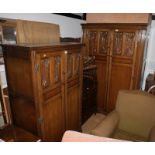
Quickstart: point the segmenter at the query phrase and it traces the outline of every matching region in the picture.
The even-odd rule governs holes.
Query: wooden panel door
[[[40,100],[42,109],[40,118],[38,118],[38,122],[42,124],[43,129],[42,132],[43,140],[48,141],[60,141],[62,137],[65,130],[65,120],[64,95],[63,74],[62,75],[64,63],[63,62],[62,52],[56,52],[54,53],[48,53],[40,54],[40,65],[39,63],[40,69],[40,86],[42,99],[41,102]]]
[[[97,54],[97,50],[98,38],[98,32],[95,30],[90,30],[87,32],[87,36],[86,47],[87,53],[89,53],[89,56],[92,56]]]
[[[122,30],[116,29],[113,33],[113,43],[111,52],[109,58],[110,56],[109,69],[108,86],[107,97],[108,95],[107,102],[107,110],[108,112],[114,109],[115,107],[118,91],[122,89],[132,89],[134,77],[135,58],[136,54],[137,42],[136,34],[136,30]]]
[[[99,31],[99,39],[98,50],[98,54],[96,56],[97,75],[97,110],[100,112],[104,112],[106,108],[106,104],[107,94],[106,95],[107,89],[108,68],[109,60],[108,56],[110,53],[110,36],[111,34],[109,30],[103,30]]]
[[[80,129],[80,125],[81,105],[81,77],[80,79],[81,73],[80,75],[81,67],[81,61],[80,50],[71,50],[73,51],[68,51],[66,55],[66,92],[66,129],[69,130],[78,130]]]

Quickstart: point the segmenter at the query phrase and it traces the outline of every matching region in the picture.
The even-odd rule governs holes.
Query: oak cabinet
[[[95,56],[97,68],[97,78],[98,86],[97,93],[98,91],[97,98],[97,103],[98,111],[103,112],[109,112],[115,108],[116,100],[119,89],[140,89],[140,81],[142,70],[143,57],[144,49],[146,38],[146,33],[147,25],[145,24],[105,24],[101,24],[89,23],[87,24],[82,24],[83,30],[83,43],[87,44],[85,45],[84,55]]]
[[[10,99],[13,121],[14,124],[27,130],[38,136],[45,141],[60,141],[64,132],[68,129],[75,130],[80,130],[80,117],[81,109],[80,111],[81,97],[81,71],[82,67],[81,62],[81,50],[82,44],[77,43],[71,44],[67,43],[63,44],[45,45],[32,45],[27,44],[23,45],[3,45],[4,56],[5,62],[7,79]]]

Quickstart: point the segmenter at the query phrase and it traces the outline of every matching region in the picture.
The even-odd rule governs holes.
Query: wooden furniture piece
[[[44,141],[60,141],[65,130],[80,130],[81,96],[82,72],[82,65],[81,50],[82,44],[78,43],[57,43],[59,44],[52,43],[54,44],[43,45],[35,44],[7,45],[3,45],[3,48],[6,71],[10,101],[12,113],[13,123],[14,124],[36,135]]]
[[[42,43],[40,44],[46,43],[46,44],[54,42],[58,43],[60,40],[60,34],[59,25],[50,23],[46,23],[33,21],[19,20],[16,21],[17,25],[17,43]]]
[[[12,44],[16,44],[16,21],[14,20],[0,20],[0,58],[2,57],[2,49],[1,44],[7,44],[5,43],[10,44],[8,43]],[[0,59],[0,65],[2,63]]]
[[[80,43],[81,42],[81,38],[76,38],[66,37],[62,38],[64,37],[60,37],[60,42],[79,42]]]
[[[60,40],[60,32],[59,25],[50,23],[39,22],[35,21],[20,20],[16,20],[2,19],[4,20],[0,20],[0,43],[6,44],[27,43],[46,43],[46,44],[54,42],[58,43]]]
[[[60,41],[60,30],[59,25],[56,24],[39,22],[34,21],[20,20],[1,19],[0,22],[0,44],[4,44],[29,43],[42,43],[46,44],[54,42],[57,43]],[[2,56],[2,49],[0,45],[0,56]]]
[[[83,66],[83,85],[82,102],[82,124],[93,114],[97,112],[96,104],[97,94],[97,81],[96,70],[95,59],[92,57],[84,57]]]
[[[2,89],[1,82],[1,76],[0,78],[0,128],[4,128],[6,126],[10,125],[12,121],[11,116],[10,106],[8,98],[8,93],[7,88]]]
[[[112,23],[114,24],[109,24],[97,23],[99,24],[91,23],[86,24],[82,24],[84,34],[83,35],[83,42],[86,46],[85,45],[84,55],[95,56],[97,68],[97,79],[98,85],[97,106],[99,112],[107,112],[112,111],[115,107],[116,99],[119,89],[136,89],[140,88],[140,83],[142,67],[143,59],[144,47],[146,39],[146,32],[147,24],[120,24]]]
[[[36,142],[40,140],[38,137],[25,130],[15,126],[8,126],[2,129],[0,129],[0,139],[1,139],[6,142]]]

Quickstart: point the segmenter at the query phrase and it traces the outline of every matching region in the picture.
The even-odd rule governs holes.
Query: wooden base
[[[2,141],[13,142],[35,142],[39,140],[39,138],[30,133],[25,130],[22,129],[15,126],[9,126],[7,127],[6,127],[2,129],[0,129],[0,139],[4,140]]]

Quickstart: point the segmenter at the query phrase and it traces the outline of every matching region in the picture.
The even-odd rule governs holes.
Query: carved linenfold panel
[[[67,77],[70,78],[72,77],[73,69],[73,58],[72,54],[68,54],[67,57]]]
[[[97,51],[97,32],[93,31],[90,31],[89,34],[89,53],[90,55],[94,55]]]
[[[122,53],[123,37],[123,32],[114,32],[113,45],[113,55],[121,55]]]
[[[55,60],[54,65],[55,63],[54,76],[54,82],[58,82],[60,79],[60,66],[61,68],[60,63],[60,59],[61,61],[60,56],[56,56],[55,58],[54,56],[54,62]]]
[[[102,54],[107,54],[108,52],[108,44],[109,36],[109,32],[107,31],[102,32],[104,31],[100,32],[100,34],[99,38],[100,36],[99,41],[99,52]]]
[[[50,82],[50,63],[49,58],[44,58],[46,59],[42,59],[41,62],[41,78],[42,76],[41,81],[42,79],[41,83],[42,81],[42,85],[45,89],[45,87],[49,86]]]
[[[124,33],[124,50],[123,55],[125,56],[129,56],[129,57],[133,56],[135,44],[135,33],[133,32],[126,32],[128,33]]]

